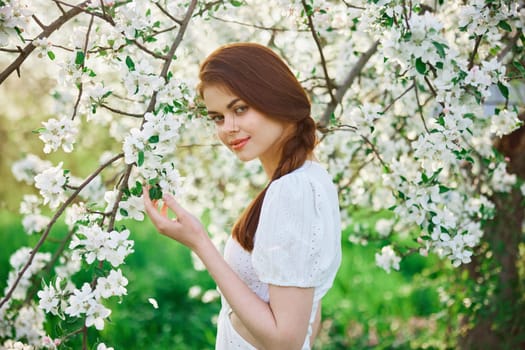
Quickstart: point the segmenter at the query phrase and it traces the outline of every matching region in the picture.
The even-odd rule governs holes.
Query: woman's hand
[[[163,206],[158,210],[157,201],[152,201],[149,196],[149,188],[145,187],[143,192],[144,198],[145,210],[154,225],[160,233],[177,241],[194,251],[207,239],[209,239],[203,226],[199,220],[185,209],[170,195],[163,195]],[[168,208],[172,210],[176,216],[175,220],[168,218]]]

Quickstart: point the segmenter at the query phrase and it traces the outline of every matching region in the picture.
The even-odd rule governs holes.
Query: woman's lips
[[[247,143],[249,141],[250,137],[246,137],[246,138],[237,139],[231,142],[230,143],[231,148],[234,150],[239,150],[243,148]]]

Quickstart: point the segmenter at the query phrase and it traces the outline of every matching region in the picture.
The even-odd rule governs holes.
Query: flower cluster
[[[68,180],[67,171],[62,169],[62,161],[57,166],[48,168],[34,177],[35,181],[35,187],[39,189],[40,193],[44,200],[44,205],[49,203],[49,207],[53,209],[57,208],[66,198],[65,191],[65,186]]]
[[[36,253],[31,264],[23,275],[14,292],[12,298],[16,300],[23,300],[25,297],[28,289],[31,285],[31,278],[42,269],[51,258],[51,254],[47,253]],[[6,290],[7,291],[17,278],[20,271],[28,261],[32,251],[32,249],[28,247],[22,247],[15,252],[10,258],[10,264],[13,269],[9,272]]]
[[[29,154],[27,156],[13,163],[11,170],[17,181],[22,181],[30,185],[34,184],[34,178],[37,174],[41,173],[47,169],[52,167],[52,163],[48,161],[40,159],[37,155]]]
[[[7,46],[10,41],[10,37],[17,33],[17,31],[24,32],[29,24],[31,17],[33,13],[28,5],[20,0],[8,0],[0,2],[0,47]]]
[[[133,252],[133,241],[128,239],[130,233],[129,230],[106,232],[100,226],[94,225],[92,226],[80,226],[78,229],[69,246],[73,251],[73,259],[78,259],[83,258],[88,264],[92,264],[95,260],[102,261],[108,261],[114,267],[121,265],[129,254]]]
[[[24,216],[22,222],[25,232],[29,234],[41,232],[46,228],[50,221],[49,217],[42,215],[40,206],[41,204],[41,200],[38,196],[34,195],[24,195],[23,200],[21,203],[19,212]]]
[[[69,153],[73,151],[73,145],[78,131],[75,121],[67,118],[63,118],[59,120],[52,118],[45,122],[43,122],[44,128],[39,130],[39,137],[44,143],[44,152],[49,153],[56,150],[61,146],[64,151]]]
[[[41,339],[45,334],[43,324],[45,317],[43,312],[32,302],[25,305],[16,311],[9,309],[12,300],[23,301],[27,296],[28,291],[32,284],[32,278],[42,270],[51,259],[51,254],[47,253],[35,253],[32,263],[28,267],[13,292],[11,298],[0,310],[0,337],[6,337],[9,339],[26,339],[30,345],[34,345],[39,344]],[[13,254],[10,259],[11,271],[9,272],[7,284],[4,292],[10,290],[22,269],[28,261],[33,250],[28,247],[22,247]],[[8,347],[24,349],[33,348],[17,342],[2,345]]]
[[[390,273],[392,268],[398,271],[400,267],[399,265],[401,258],[397,256],[391,246],[385,246],[381,249],[381,253],[376,253],[375,256],[376,264],[380,267],[384,269],[388,273]]]
[[[125,156],[125,162],[128,164],[136,164],[139,172],[142,178],[148,181],[153,181],[160,186],[161,190],[165,193],[175,193],[180,191],[181,179],[172,158],[176,147],[176,143],[178,139],[178,131],[181,124],[175,115],[171,113],[166,113],[161,111],[157,114],[149,113],[145,114],[145,122],[142,129],[133,128],[124,141],[123,147]]]
[[[64,288],[62,285],[62,280],[58,277],[54,285],[47,285],[37,294],[40,300],[39,307],[46,312],[63,317],[64,314],[73,317],[86,316],[86,326],[90,327],[95,325],[95,328],[100,330],[104,328],[104,320],[110,315],[111,311],[102,304],[102,300],[114,296],[122,296],[127,294],[126,286],[129,282],[122,274],[121,270],[110,270],[108,277],[100,277],[97,281],[96,287],[93,289],[89,283],[84,283],[81,289],[77,289],[68,284]]]

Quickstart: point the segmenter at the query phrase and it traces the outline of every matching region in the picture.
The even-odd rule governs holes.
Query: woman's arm
[[[260,349],[300,349],[306,336],[313,300],[314,288],[306,288],[269,286],[270,300],[269,304],[260,299],[238,276],[225,261],[223,257],[209,238],[201,223],[197,219],[178,204],[172,196],[164,196],[164,205],[160,213],[149,197],[146,189],[144,196],[146,211],[159,232],[187,246],[197,254],[214,280],[235,314],[252,337],[253,345]],[[168,206],[176,214],[177,218],[172,220],[167,217],[167,210]]]

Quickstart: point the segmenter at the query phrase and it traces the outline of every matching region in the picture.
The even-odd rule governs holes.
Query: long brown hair
[[[258,223],[264,197],[270,183],[284,175],[300,167],[312,152],[316,144],[316,125],[310,114],[311,108],[310,101],[305,91],[284,61],[270,49],[261,45],[253,43],[234,43],[219,48],[209,55],[201,65],[199,76],[200,82],[198,88],[201,98],[204,87],[212,85],[223,86],[240,98],[250,106],[272,119],[294,124],[294,132],[283,142],[280,160],[269,184],[263,189],[243,212],[233,227],[232,235],[245,250],[253,251],[254,238]]]

